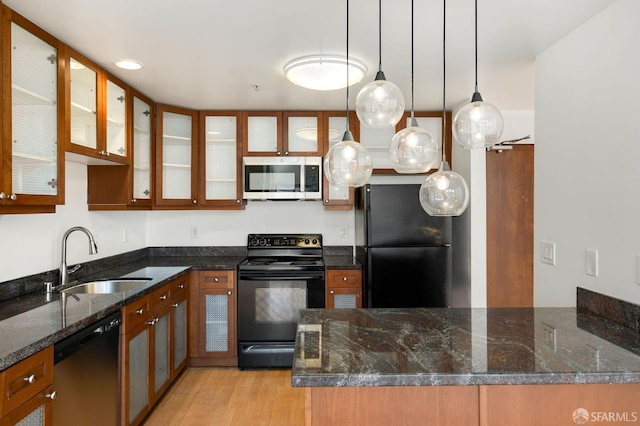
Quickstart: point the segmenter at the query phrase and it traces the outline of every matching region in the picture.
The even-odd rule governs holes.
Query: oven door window
[[[323,307],[324,280],[302,280],[298,279],[280,280],[275,279],[253,280],[244,280],[240,277],[238,285],[238,339],[242,341],[293,341],[299,310],[311,307]]]

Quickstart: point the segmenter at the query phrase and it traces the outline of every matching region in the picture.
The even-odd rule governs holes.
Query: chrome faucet
[[[75,231],[80,231],[86,234],[89,240],[89,254],[93,255],[98,252],[97,246],[93,235],[87,228],[83,227],[73,227],[68,229],[63,236],[62,240],[61,261],[59,269],[59,283],[58,288],[65,286],[68,282],[68,274],[66,258],[67,244],[67,240],[69,235]]]

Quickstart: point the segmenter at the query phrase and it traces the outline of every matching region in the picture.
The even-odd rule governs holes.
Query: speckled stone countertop
[[[538,384],[640,383],[640,338],[636,332],[619,324],[589,314],[579,313],[573,308],[505,308],[483,309],[451,308],[416,308],[412,309],[360,309],[326,310],[312,309],[300,311],[292,374],[292,386],[415,386],[448,385]]]

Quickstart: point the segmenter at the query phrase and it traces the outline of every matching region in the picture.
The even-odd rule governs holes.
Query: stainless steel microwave
[[[243,198],[249,200],[320,200],[322,196],[322,157],[243,157]]]

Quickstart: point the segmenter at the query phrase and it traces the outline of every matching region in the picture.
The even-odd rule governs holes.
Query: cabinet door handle
[[[57,396],[57,392],[56,391],[52,391],[52,392],[45,395],[47,399],[48,398],[52,400],[55,400]]]
[[[289,152],[287,151],[285,151],[284,155],[287,156],[288,156]]]
[[[134,198],[130,201],[135,204],[136,202],[137,204],[137,199]]]
[[[144,312],[144,308],[141,308],[135,311],[137,313],[135,314],[142,315]]]
[[[334,290],[330,290],[330,294],[334,294]]]
[[[149,324],[147,325],[154,326],[159,320],[159,318],[154,318],[146,323]]]
[[[214,277],[213,281],[217,283],[218,281],[219,283],[219,278],[218,277]]]
[[[165,294],[162,295],[158,298],[162,301],[166,300],[167,299],[167,295]]]
[[[10,195],[7,198],[12,201],[15,201],[17,199],[17,195],[15,193]]]
[[[176,308],[180,305],[178,303],[174,303],[173,305],[172,303],[172,307]]]
[[[5,197],[7,196],[3,193],[5,192],[0,192],[0,200],[7,198]]]
[[[197,204],[197,200],[192,200],[192,202],[194,205]]]
[[[232,294],[232,291],[230,290],[228,290],[227,294],[230,295]]]
[[[344,276],[343,279],[343,281],[346,281],[344,282],[348,281],[348,277],[346,276]]]
[[[182,284],[178,285],[179,290],[180,289],[184,289],[185,288],[185,284]]]
[[[30,384],[34,383],[36,378],[34,374],[32,374],[28,376],[23,378],[23,380],[29,384]]]

